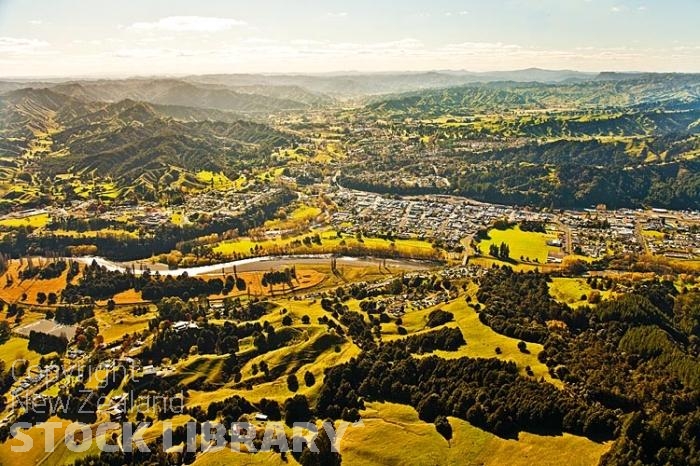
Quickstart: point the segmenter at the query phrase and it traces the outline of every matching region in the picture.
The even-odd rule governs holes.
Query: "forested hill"
[[[264,124],[247,120],[237,114],[197,107],[159,105],[128,99],[111,103],[87,100],[85,95],[71,96],[49,89],[27,88],[0,95],[0,150],[8,177],[18,173],[35,173],[43,179],[66,173],[90,177],[95,175],[112,178],[120,186],[135,189],[142,193],[154,192],[161,179],[166,185],[168,180],[184,177],[194,179],[196,173],[203,170],[228,173],[235,178],[243,167],[254,164],[267,157],[278,147],[291,145],[297,137]]]
[[[553,83],[492,82],[420,91],[376,98],[359,111],[367,121],[372,121],[388,135],[392,149],[372,148],[383,157],[368,156],[364,163],[346,167],[341,180],[344,186],[384,193],[417,194],[437,193],[464,196],[487,202],[554,207],[585,207],[600,204],[616,207],[656,206],[678,209],[700,209],[700,176],[698,162],[700,151],[700,74],[671,74],[603,73],[590,80]]]
[[[372,111],[376,111],[401,114],[406,113],[429,115],[450,113],[457,114],[468,114],[491,111],[522,109],[534,110],[541,109],[573,109],[611,107],[627,107],[653,104],[654,106],[666,108],[687,107],[689,103],[696,107],[700,104],[700,75],[667,75],[619,76],[623,79],[601,76],[599,80],[560,84],[501,82],[468,85],[443,89],[419,91],[387,97],[379,98],[368,106]]]

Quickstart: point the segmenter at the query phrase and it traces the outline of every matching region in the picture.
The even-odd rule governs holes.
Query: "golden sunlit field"
[[[51,292],[59,294],[66,284],[66,279],[68,271],[66,270],[58,277],[50,279],[44,279],[32,278],[21,280],[19,276],[19,271],[27,268],[26,259],[22,265],[19,261],[14,260],[9,263],[8,270],[0,278],[0,300],[9,303],[21,302],[29,304],[37,304],[37,293],[42,292],[47,294]],[[34,266],[38,266],[42,263],[40,259],[33,259]],[[12,277],[12,286],[7,286],[8,277]],[[26,293],[26,300],[21,299]]]
[[[551,233],[527,232],[521,231],[519,225],[505,230],[493,229],[488,231],[489,238],[478,243],[478,245],[483,255],[488,255],[490,245],[500,246],[502,242],[506,244],[510,247],[510,258],[516,261],[533,263],[536,259],[539,264],[546,264],[548,256],[552,253],[559,253],[560,248],[547,245],[547,241],[556,240],[557,236]]]
[[[521,432],[518,440],[506,440],[474,427],[462,420],[455,418],[448,418],[453,430],[453,438],[448,442],[431,426],[420,421],[414,409],[407,406],[388,403],[369,403],[367,409],[363,414],[364,427],[348,428],[342,442],[343,460],[355,465],[396,464],[429,465],[517,465],[528,466],[534,464],[552,466],[566,464],[574,466],[586,466],[596,464],[601,455],[609,449],[610,444],[600,444],[584,438],[566,434],[552,437]]]

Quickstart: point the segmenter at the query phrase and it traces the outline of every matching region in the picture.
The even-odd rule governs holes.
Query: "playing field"
[[[521,231],[518,225],[512,228],[504,230],[492,229],[488,231],[489,239],[483,240],[478,244],[481,250],[482,255],[488,256],[490,245],[494,244],[499,247],[503,243],[507,244],[510,249],[510,258],[516,261],[534,262],[536,258],[540,264],[546,263],[549,253],[560,253],[560,248],[547,245],[547,241],[556,240],[557,236],[551,233],[527,232]]]

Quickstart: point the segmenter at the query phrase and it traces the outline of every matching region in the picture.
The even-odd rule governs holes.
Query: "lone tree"
[[[527,348],[527,344],[523,341],[519,341],[517,345],[518,349],[523,353],[529,353],[529,351]]]
[[[295,392],[299,389],[299,383],[297,378],[295,374],[290,374],[287,378],[287,386],[290,391]]]
[[[435,422],[436,430],[449,442],[451,439],[453,434],[451,425],[446,417],[441,415],[436,418]]]

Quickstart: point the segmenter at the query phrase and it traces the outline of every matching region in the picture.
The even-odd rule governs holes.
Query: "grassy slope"
[[[587,300],[580,300],[583,295],[588,296],[593,289],[586,283],[585,279],[575,278],[552,277],[552,281],[549,285],[550,295],[560,302],[573,307],[583,306],[588,304]],[[608,290],[604,291],[599,291],[602,299],[607,299],[611,296],[612,292]]]
[[[130,309],[117,309],[109,313],[105,309],[97,308],[95,313],[99,324],[100,333],[104,338],[104,342],[107,344],[120,339],[127,334],[139,333],[144,330],[148,329],[149,320],[155,316],[152,312],[138,317],[133,315]]]
[[[42,280],[34,278],[23,280],[19,280],[19,271],[27,268],[26,262],[22,268],[17,260],[12,260],[9,265],[8,270],[0,279],[0,300],[10,303],[19,302],[23,294],[27,295],[26,304],[36,304],[37,292],[43,292],[47,294],[51,292],[59,293],[66,285],[67,269],[58,277],[50,279]],[[7,287],[5,278],[8,273],[13,279],[13,286]],[[36,259],[33,266],[39,266],[40,262]]]
[[[21,359],[28,359],[30,366],[38,364],[41,354],[28,350],[28,340],[23,338],[12,337],[7,341],[0,345],[0,360],[4,362],[7,370],[9,370],[14,362],[15,361]]]
[[[430,331],[425,326],[428,314],[434,309],[439,308],[453,313],[456,321],[446,325],[451,326],[459,326],[467,344],[454,352],[438,351],[434,353],[445,358],[471,357],[496,358],[515,362],[518,366],[521,374],[525,375],[525,366],[530,366],[536,379],[543,378],[549,382],[560,387],[562,382],[551,377],[546,366],[537,360],[537,354],[542,351],[542,346],[534,343],[528,343],[529,354],[520,352],[517,347],[518,340],[497,333],[487,326],[481,323],[475,310],[464,301],[464,296],[444,305],[440,305],[420,311],[407,313],[403,318],[403,325],[411,334],[422,331]],[[389,341],[401,338],[396,332],[396,327],[394,323],[382,325],[383,333],[388,332],[383,337],[384,341]],[[496,346],[502,350],[500,355],[495,352]]]
[[[364,427],[349,428],[341,443],[341,452],[344,464],[361,465],[390,464],[432,465],[557,465],[566,464],[572,466],[597,464],[600,457],[609,448],[609,444],[599,444],[584,438],[566,434],[561,436],[552,437],[521,433],[519,440],[506,440],[474,427],[462,420],[449,418],[453,431],[453,437],[449,443],[439,435],[433,426],[420,421],[414,409],[407,406],[385,403],[369,403],[363,414]]]

